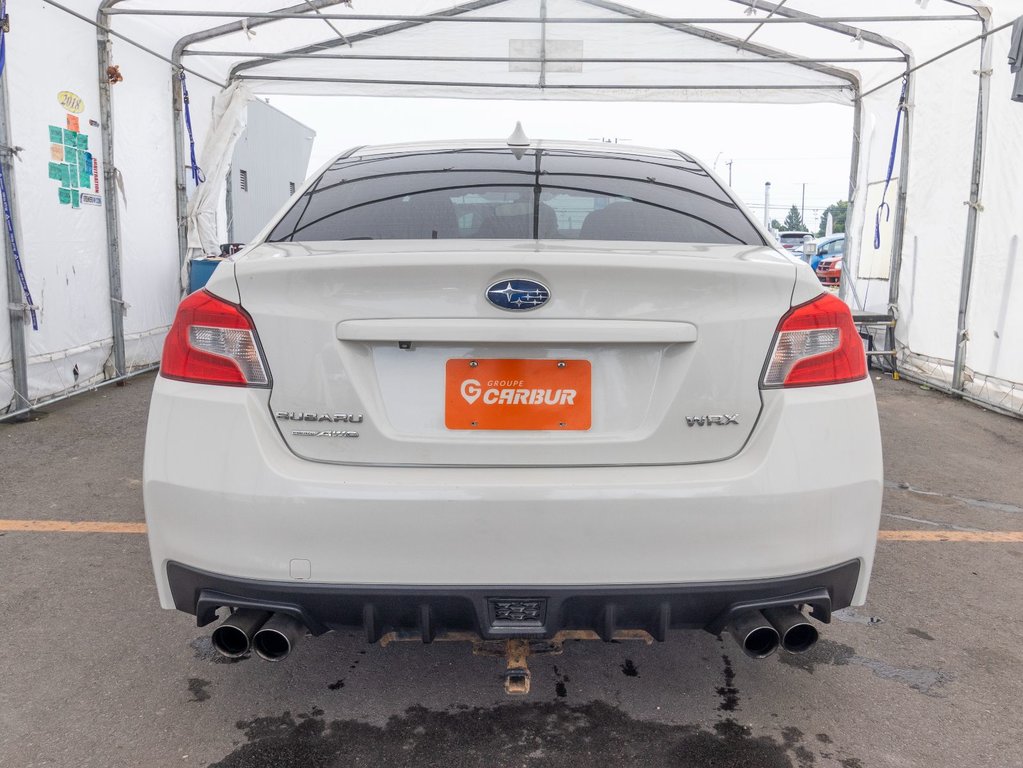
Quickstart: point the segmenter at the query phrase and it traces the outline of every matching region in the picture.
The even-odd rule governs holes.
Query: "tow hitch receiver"
[[[530,692],[531,675],[528,665],[528,657],[532,655],[562,654],[565,641],[603,640],[596,632],[588,630],[562,630],[550,639],[529,639],[485,640],[470,632],[455,632],[438,634],[432,638],[432,642],[471,642],[473,655],[505,659],[504,686],[506,693],[513,695],[524,695]],[[618,641],[640,641],[650,646],[655,639],[644,630],[625,629],[615,631],[611,639]],[[389,632],[380,638],[380,647],[385,647],[394,642],[422,642],[421,634],[417,632]]]
[[[507,665],[504,682],[505,692],[511,695],[524,695],[529,693],[530,687],[530,672],[528,668],[527,659],[530,652],[529,642],[521,639],[506,640],[505,654]]]

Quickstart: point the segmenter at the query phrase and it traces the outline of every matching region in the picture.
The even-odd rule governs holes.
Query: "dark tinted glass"
[[[799,233],[795,234],[783,234],[779,236],[779,241],[784,245],[793,245],[802,244],[807,233]]]
[[[670,159],[601,152],[554,149],[518,151],[500,148],[434,151],[344,158],[333,164],[295,204],[272,231],[268,241],[327,241],[372,239],[574,239],[613,241],[658,241],[692,243],[764,244],[754,227],[714,180],[694,162],[683,155]]]

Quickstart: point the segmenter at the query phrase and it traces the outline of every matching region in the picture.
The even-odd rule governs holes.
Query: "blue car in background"
[[[816,242],[817,249],[815,254],[809,257],[809,265],[816,273],[820,260],[844,255],[845,233],[841,233],[818,239]]]

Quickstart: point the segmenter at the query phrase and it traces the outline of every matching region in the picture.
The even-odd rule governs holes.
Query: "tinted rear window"
[[[498,148],[387,154],[339,159],[316,180],[272,230],[268,241],[329,241],[374,239],[570,239],[728,244],[765,244],[755,228],[717,183],[698,164],[683,155],[670,159],[600,152],[553,149],[520,151]]]

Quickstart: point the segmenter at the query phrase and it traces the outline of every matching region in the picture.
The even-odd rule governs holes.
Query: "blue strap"
[[[2,163],[0,163],[0,196],[2,203],[6,229],[12,252],[15,270],[18,276],[25,302],[29,305],[30,309],[31,322],[33,330],[38,330],[38,318],[35,310],[24,271],[16,238],[13,220],[8,197],[6,181]],[[2,76],[5,63],[5,34],[1,25],[0,27],[0,76]],[[0,21],[6,14],[6,2],[0,1]]]
[[[188,135],[190,150],[190,165],[193,182],[197,185],[205,181],[205,177],[201,169],[197,163],[193,133],[190,117],[189,96],[186,83],[186,76],[183,69],[179,74],[182,93],[182,98],[186,128]]]
[[[885,184],[882,195],[882,200],[875,214],[874,250],[880,249],[880,236],[881,216],[883,211],[886,223],[890,217],[890,207],[885,200],[892,177],[897,149],[902,115],[905,106],[908,78],[903,78],[902,88],[898,106],[890,156]]]

